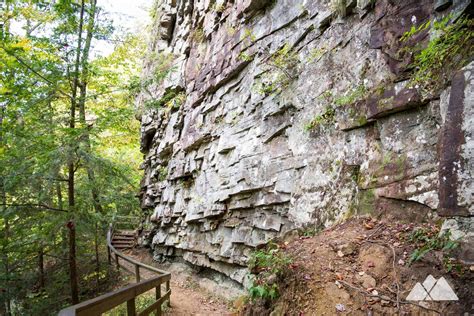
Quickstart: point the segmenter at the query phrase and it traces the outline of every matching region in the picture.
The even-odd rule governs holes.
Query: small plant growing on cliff
[[[288,44],[285,44],[284,46],[271,55],[270,54],[264,59],[264,63],[267,67],[267,71],[263,74],[261,79],[257,84],[257,92],[263,95],[267,95],[271,93],[278,92],[288,87],[292,80],[296,79],[298,72],[298,66],[300,62],[297,53],[293,51],[292,47]]]
[[[198,43],[203,43],[205,39],[205,35],[204,31],[202,27],[200,27],[193,30],[190,36],[192,41]]]
[[[285,44],[283,47],[270,56],[271,57],[267,60],[267,64],[274,68],[278,69],[280,71],[289,79],[295,79],[296,73],[295,75],[296,69],[299,63],[299,59],[297,53],[293,51],[291,45]]]
[[[335,11],[339,17],[343,18],[344,17],[347,15],[347,7],[346,0],[331,0],[331,9]]]
[[[179,109],[184,103],[186,99],[186,94],[184,91],[176,94],[165,104],[167,108],[172,109]]]
[[[251,272],[255,277],[252,285],[249,289],[249,295],[252,300],[259,298],[264,299],[276,299],[278,296],[278,288],[277,281],[288,268],[292,261],[292,259],[282,251],[278,245],[274,243],[269,243],[265,249],[254,251],[249,260],[248,265]]]
[[[146,107],[150,109],[159,109],[165,107],[168,109],[177,109],[184,103],[186,99],[186,95],[183,91],[179,92],[175,90],[170,90],[172,91],[167,91],[160,99],[156,100],[155,99],[149,100],[145,102],[145,107]]]
[[[248,54],[244,52],[241,52],[238,56],[237,58],[242,61],[249,61],[253,60],[253,56]]]
[[[367,97],[368,90],[365,86],[365,85],[361,84],[355,88],[345,93],[344,95],[339,97],[335,99],[334,100],[335,105],[339,107],[349,105],[361,100],[362,100]]]
[[[449,82],[454,72],[467,64],[473,58],[474,25],[474,21],[466,17],[459,17],[454,23],[451,14],[440,21],[428,22],[410,30],[400,39],[404,42],[414,35],[425,30],[431,25],[433,35],[426,48],[417,51],[417,47],[412,48],[415,55],[412,66],[414,70],[411,80],[411,86],[419,86],[424,94],[432,94],[444,88]]]
[[[223,3],[216,3],[218,2],[214,3],[213,8],[212,6],[212,11],[214,11],[216,13],[220,13],[224,12],[226,7],[225,6]]]
[[[143,80],[137,79],[130,88],[134,91],[142,91],[146,92],[149,96],[153,96],[148,89],[151,85],[159,85],[169,74],[175,70],[173,66],[174,55],[167,53],[155,53],[150,55],[148,63],[150,63],[153,67],[151,73],[148,77]]]
[[[341,96],[335,98],[330,90],[325,91],[320,95],[319,99],[326,103],[326,105],[322,113],[314,117],[309,123],[304,126],[305,130],[309,131],[314,129],[323,125],[329,125],[334,123],[337,109],[345,106],[353,104],[358,101],[362,100],[368,96],[369,90],[362,84],[350,90]],[[356,117],[360,124],[364,124],[366,120],[365,116],[358,116],[354,113],[350,112],[352,117]]]
[[[159,166],[158,173],[158,180],[160,181],[164,181],[166,180],[168,175],[168,171],[166,167],[165,166],[161,166],[160,168]]]
[[[245,29],[241,37],[241,41],[248,40],[252,43],[256,41],[256,37],[250,29]]]
[[[319,60],[328,50],[327,47],[324,47],[320,48],[314,48],[310,51],[307,59],[306,60],[307,63],[312,63]]]
[[[324,111],[320,114],[314,117],[309,123],[305,125],[305,130],[308,131],[312,130],[320,126],[321,125],[327,125],[334,122],[335,118],[335,109],[331,106],[329,105],[325,107]]]
[[[427,228],[417,228],[408,236],[408,240],[416,245],[416,249],[412,253],[409,260],[409,264],[420,260],[427,254],[432,251],[450,251],[458,246],[458,242],[450,239],[450,231],[440,234],[438,229],[436,227],[431,229]]]

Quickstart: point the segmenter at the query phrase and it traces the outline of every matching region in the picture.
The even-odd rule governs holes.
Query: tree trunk
[[[5,305],[4,307],[5,311],[5,315],[11,315],[11,304],[9,287],[10,269],[9,262],[8,251],[7,247],[10,233],[10,230],[9,219],[7,218],[4,219],[5,227],[4,235],[5,241],[5,246],[2,252],[3,252],[4,267],[5,277],[5,283],[6,287],[4,296],[5,298]],[[2,195],[2,199],[5,203],[6,201],[6,195],[3,190]]]
[[[100,283],[100,265],[99,246],[99,242],[98,238],[99,234],[98,224],[96,222],[95,227],[95,238],[94,242],[95,250],[96,271],[96,277],[97,287],[99,287]]]
[[[87,93],[88,77],[89,73],[88,72],[89,55],[94,29],[95,21],[95,17],[97,10],[97,0],[92,0],[89,12],[89,17],[87,27],[87,33],[84,46],[82,53],[81,68],[82,66],[80,89],[80,95],[78,100],[79,114],[79,119],[84,129],[85,127],[83,138],[85,145],[85,152],[84,161],[86,162],[85,167],[87,170],[88,178],[91,185],[91,193],[95,212],[102,213],[102,206],[100,202],[100,195],[99,190],[95,182],[95,175],[89,156],[91,149],[89,130],[86,119],[86,113],[85,106]]]
[[[79,303],[78,286],[77,277],[76,254],[76,230],[74,222],[72,220],[68,222],[67,226],[69,230],[69,264],[70,274],[71,294],[72,304],[75,304]]]
[[[75,157],[75,151],[71,149],[68,165],[68,202],[70,215],[70,219],[67,224],[69,241],[69,271],[70,277],[71,299],[73,304],[79,303],[77,272],[76,251],[76,230],[74,221],[75,203],[75,165],[74,161]],[[81,8],[79,20],[78,37],[76,53],[76,58],[74,70],[74,77],[72,91],[70,110],[70,117],[69,126],[71,129],[75,129],[75,118],[77,99],[77,90],[79,83],[79,69],[81,50],[82,36],[85,5],[84,0],[81,0]],[[70,144],[71,147],[77,144]]]
[[[41,248],[38,253],[38,261],[39,279],[39,288],[40,290],[44,289],[45,285],[44,265],[44,253],[42,248]]]
[[[8,246],[10,235],[10,227],[9,218],[5,216],[4,219],[4,233],[3,231],[4,245],[2,250],[5,278],[5,283],[6,287],[4,296],[5,298],[5,303],[0,308],[0,314],[4,313],[4,315],[11,315],[11,305],[9,285],[10,271],[9,257],[8,255],[9,251]],[[2,206],[2,215],[4,215],[4,212],[7,206],[7,192],[6,194],[4,179],[0,177],[0,191],[1,201],[4,206]],[[5,104],[0,104],[0,145],[4,148],[3,129],[3,119],[5,111]],[[5,24],[5,30],[8,34],[9,29],[9,25]],[[7,2],[7,13],[9,10],[9,5]]]

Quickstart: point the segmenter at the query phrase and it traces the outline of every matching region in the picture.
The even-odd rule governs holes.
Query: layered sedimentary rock
[[[440,95],[427,96],[408,84],[411,55],[402,53],[404,46],[427,42],[431,34],[422,31],[408,41],[400,41],[400,37],[412,27],[453,12],[458,15],[469,9],[470,1],[372,1],[335,1],[346,5],[336,7],[327,1],[257,0],[207,0],[201,1],[163,0],[157,7],[157,16],[144,73],[145,88],[138,98],[141,122],[141,148],[145,155],[143,166],[144,174],[140,196],[143,208],[152,210],[151,220],[155,225],[151,243],[156,255],[179,256],[195,265],[211,268],[244,283],[248,256],[253,249],[296,227],[324,227],[355,214],[366,213],[420,219],[430,216],[465,216],[469,222],[474,214],[473,149],[473,64],[458,72],[449,88]]]

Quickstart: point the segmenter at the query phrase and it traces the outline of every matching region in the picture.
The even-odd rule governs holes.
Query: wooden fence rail
[[[109,263],[111,264],[111,259],[114,255],[117,268],[120,268],[119,258],[133,265],[137,283],[129,285],[113,292],[111,292],[64,309],[59,312],[59,316],[98,316],[114,308],[119,305],[127,303],[127,316],[146,316],[156,311],[156,315],[161,315],[161,307],[167,301],[169,305],[171,293],[170,284],[171,275],[170,273],[142,263],[131,258],[118,251],[112,244],[114,229],[114,225],[111,224],[107,234],[107,242],[109,257]],[[136,297],[154,288],[156,301],[138,314],[135,305]],[[140,274],[140,269],[145,269],[157,273],[156,277],[141,281]],[[165,284],[165,290],[162,295],[162,285]]]

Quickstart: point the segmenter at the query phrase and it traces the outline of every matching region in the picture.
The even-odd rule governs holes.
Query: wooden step
[[[117,230],[115,233],[115,235],[121,235],[134,236],[136,235],[136,231],[134,230]]]
[[[132,245],[119,245],[115,246],[114,244],[114,248],[117,249],[127,249],[135,247]]]
[[[133,236],[118,236],[114,235],[112,239],[113,240],[134,240],[137,239]]]
[[[117,242],[112,242],[113,245],[134,245],[135,243],[135,241],[121,241]]]

